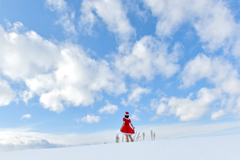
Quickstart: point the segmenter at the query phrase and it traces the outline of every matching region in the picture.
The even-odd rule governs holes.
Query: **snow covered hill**
[[[149,141],[129,143],[118,143],[84,146],[64,148],[46,149],[27,150],[21,151],[4,152],[0,153],[0,159],[3,160],[124,160],[190,160],[240,160],[240,135],[231,135],[229,136],[203,137],[197,138],[187,138],[179,139],[163,140]]]

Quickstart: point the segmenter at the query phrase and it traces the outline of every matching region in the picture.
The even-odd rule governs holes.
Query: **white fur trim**
[[[134,135],[136,133],[128,133],[120,132],[123,133],[125,135]]]

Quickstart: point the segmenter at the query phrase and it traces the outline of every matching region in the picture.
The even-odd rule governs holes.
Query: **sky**
[[[138,1],[116,0],[40,0],[36,1],[28,0],[0,0],[0,147],[0,151],[20,149],[58,147],[86,144],[101,143],[112,140],[119,131],[124,113],[128,111],[133,124],[138,131],[149,132],[154,128],[159,138],[174,138],[199,135],[239,134],[240,102],[240,81],[239,77],[240,43],[240,18],[239,1],[230,0],[226,1],[212,0],[142,0]]]

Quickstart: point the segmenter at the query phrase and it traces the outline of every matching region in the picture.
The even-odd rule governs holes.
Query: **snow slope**
[[[140,142],[128,143],[123,143],[115,144],[117,143],[85,146],[74,147],[64,148],[46,149],[28,150],[20,151],[4,152],[0,153],[0,159],[3,160],[124,160],[165,160],[240,160],[240,135],[232,135],[230,136],[203,137],[197,138],[185,138],[181,139],[161,140]]]

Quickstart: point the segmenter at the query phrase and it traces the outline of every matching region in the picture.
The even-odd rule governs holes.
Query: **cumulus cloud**
[[[46,0],[46,2],[49,8],[53,11],[57,10],[57,11],[61,12],[59,11],[66,11],[67,7],[67,3],[63,0]]]
[[[55,24],[59,24],[62,25],[62,26],[67,33],[71,33],[76,34],[77,32],[75,28],[75,25],[73,24],[73,20],[75,17],[75,12],[72,12],[70,15],[70,17],[68,13],[66,13],[61,16],[60,17],[55,23]]]
[[[100,121],[100,117],[98,116],[91,115],[87,115],[87,116],[82,118],[81,121],[87,123],[98,123]]]
[[[233,43],[235,44],[232,46],[232,54],[238,58],[240,57],[240,37],[236,42],[237,43]]]
[[[25,82],[27,89],[19,92],[20,97],[26,102],[37,94],[40,98],[40,101],[44,108],[49,109],[52,111],[60,112],[64,110],[64,105],[72,105],[77,106],[82,105],[87,106],[94,103],[95,98],[99,97],[102,91],[104,91],[109,94],[113,94],[118,95],[127,91],[123,80],[113,72],[108,62],[102,59],[97,60],[90,58],[84,50],[79,46],[68,43],[66,44],[57,45],[48,40],[44,39],[35,32],[31,31],[21,34],[14,32],[7,32],[0,26],[0,68],[2,75],[3,75],[9,78],[14,82]],[[2,83],[6,87],[7,87],[7,83]]]
[[[16,99],[16,94],[14,90],[12,89],[11,88],[8,82],[4,80],[1,79],[1,76],[0,78],[0,107],[3,106],[9,105],[10,103]]]
[[[218,118],[223,116],[224,114],[225,116],[225,111],[223,110],[219,110],[217,111],[212,113],[211,118],[211,119],[215,120],[218,119]]]
[[[209,105],[215,101],[217,99],[221,97],[221,91],[216,89],[211,89],[203,88],[198,91],[197,98],[192,100],[191,98],[192,94],[191,94],[186,98],[178,98],[174,97],[168,98],[161,98],[159,102],[157,101],[151,103],[152,107],[157,109],[156,110],[156,114],[159,115],[170,115],[174,114],[175,116],[180,117],[180,121],[185,121],[196,120],[202,117],[209,109]]]
[[[139,87],[137,87],[133,89],[131,94],[128,95],[128,100],[127,102],[123,99],[121,103],[126,106],[130,104],[134,104],[132,103],[140,101],[142,94],[147,94],[151,92],[150,89]]]
[[[24,30],[24,27],[22,23],[18,21],[12,24],[13,23],[11,23],[6,19],[5,18],[6,25],[7,23],[7,28],[9,32],[14,32],[18,33],[20,29],[20,32],[23,28]]]
[[[134,12],[139,19],[146,21],[147,19],[147,10],[141,9],[140,5],[142,4],[140,3],[141,4],[137,3],[140,1],[134,0],[129,1],[125,0],[127,1],[123,1],[124,5],[124,9],[128,8],[127,9],[129,13]]]
[[[240,90],[236,89],[240,87],[240,80],[237,78],[239,77],[237,69],[232,66],[232,64],[227,61],[223,58],[222,57],[218,57],[210,58],[203,54],[199,54],[192,60],[187,63],[184,68],[180,76],[183,83],[181,87],[185,87],[183,88],[189,87],[193,85],[198,81],[205,78],[211,82],[212,83],[216,85],[216,87],[221,88],[224,92],[229,94],[236,95],[240,94]]]
[[[221,56],[210,58],[203,54],[199,54],[192,60],[187,63],[184,68],[180,75],[182,82],[181,88],[187,88],[196,84],[196,82],[202,79],[206,79],[207,81],[215,86],[215,90],[217,90],[220,95],[210,101],[218,100],[221,102],[218,111],[214,111],[210,117],[214,120],[228,113],[239,114],[238,100],[240,96],[240,92],[238,88],[240,87],[240,83],[238,71],[230,62],[226,60]],[[157,112],[162,113],[166,107],[167,106],[163,105],[158,108]]]
[[[132,49],[132,52],[129,54],[127,54],[116,56],[116,60],[115,65],[117,69],[118,69],[125,74],[135,79],[139,79],[143,77],[149,80],[153,79],[155,75],[162,75],[168,78],[172,76],[177,72],[179,71],[180,67],[177,63],[180,55],[182,54],[182,46],[180,43],[176,43],[173,48],[173,52],[172,53],[168,53],[168,47],[165,43],[158,41],[158,40],[151,36],[145,36],[136,42]]]
[[[136,109],[135,111],[134,109],[134,112],[130,118],[131,119],[138,121],[140,121],[139,114],[140,112],[141,114],[141,111]]]
[[[26,114],[22,116],[21,119],[30,119],[31,118],[31,114]]]
[[[204,88],[200,89],[197,94],[197,98],[193,100],[191,99],[192,93],[186,98],[179,98],[175,97],[167,98],[162,98],[159,102],[153,99],[151,105],[152,109],[156,110],[157,115],[169,115],[173,114],[178,117],[183,121],[195,120],[201,117],[210,110],[211,106],[214,102],[218,101],[219,105],[212,111],[211,115],[211,119],[215,120],[227,113],[230,113],[239,115],[239,111],[238,101],[240,96],[240,92],[238,88],[240,87],[240,82],[238,72],[236,68],[234,68],[230,62],[226,60],[221,56],[210,58],[203,54],[198,54],[194,59],[189,61],[185,66],[183,70],[180,75],[182,82],[181,88],[187,88],[196,84],[196,82],[202,79],[205,79],[216,87],[212,89]]]
[[[154,121],[158,119],[159,117],[160,116],[155,116],[151,118],[150,121]]]
[[[113,93],[117,95],[126,92],[125,83],[112,72],[108,65],[107,61],[97,61],[86,56],[86,54],[81,49],[74,47],[70,47],[61,51],[61,55],[62,59],[58,64],[58,69],[54,73],[54,79],[49,79],[54,81],[55,87],[52,86],[47,86],[49,90],[48,92],[42,94],[40,98],[40,102],[44,104],[44,107],[49,108],[54,111],[62,111],[63,107],[62,100],[75,106],[83,105],[86,106],[91,104],[94,102],[94,98],[97,97],[97,93],[103,89],[109,93]],[[53,83],[50,81],[44,84],[45,86]],[[41,79],[31,79],[36,80],[40,83],[42,83]]]
[[[46,6],[52,11],[57,11],[57,12],[60,16],[59,20],[58,20],[54,23],[58,24],[62,25],[62,26],[67,33],[72,33],[76,34],[77,33],[73,21],[75,17],[75,12],[71,12],[69,15],[68,11],[67,2],[66,2],[63,0],[46,0]]]
[[[7,76],[13,80],[22,80],[26,78],[34,77],[38,73],[43,73],[47,71],[52,68],[55,62],[58,58],[57,53],[58,55],[58,49],[56,45],[49,41],[45,40],[35,32],[33,31],[26,32],[25,34],[19,34],[15,32],[7,32],[0,26],[0,65],[1,73]]]
[[[149,7],[151,11],[154,16],[158,17],[158,20],[156,28],[156,34],[161,37],[174,35],[172,33],[176,32],[183,23],[190,23],[195,29],[202,42],[205,43],[203,47],[209,51],[212,52],[222,47],[225,47],[231,43],[236,32],[237,32],[238,24],[234,21],[234,16],[228,6],[225,1],[211,0],[204,0],[200,1],[196,0],[175,0],[171,1],[165,0],[144,0],[144,3]]]
[[[85,30],[89,35],[93,34],[93,29],[94,25],[97,21],[97,20],[99,16],[102,20],[102,21],[106,23],[109,31],[114,33],[115,34],[116,34],[117,39],[121,41],[127,41],[135,34],[135,30],[131,25],[127,16],[126,10],[124,10],[123,6],[120,0],[110,0],[112,1],[106,0],[84,0],[82,3],[81,9],[80,9],[82,14],[80,18],[79,26]]]
[[[114,114],[118,109],[118,106],[111,104],[108,103],[108,104],[99,110],[99,113],[103,113],[106,112],[110,114]]]

